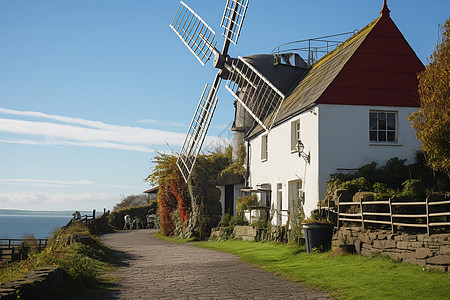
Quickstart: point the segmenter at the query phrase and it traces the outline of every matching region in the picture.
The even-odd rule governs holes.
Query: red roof
[[[425,69],[423,65],[389,15],[387,7],[381,11],[381,16],[359,47],[324,92],[316,101],[316,103],[325,104],[387,106],[420,107],[417,91],[418,82],[417,74]]]

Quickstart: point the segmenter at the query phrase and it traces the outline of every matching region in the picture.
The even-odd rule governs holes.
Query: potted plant
[[[331,246],[334,224],[331,222],[325,219],[313,217],[306,219],[302,222],[302,227],[304,231],[305,240],[306,246],[306,252],[309,253],[317,250],[321,252],[330,250]]]

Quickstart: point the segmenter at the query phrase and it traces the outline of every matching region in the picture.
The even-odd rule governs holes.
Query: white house
[[[288,91],[271,130],[267,132],[257,124],[245,132],[245,139],[248,153],[246,189],[259,192],[261,204],[270,206],[274,217],[272,222],[277,225],[284,225],[287,220],[287,210],[292,210],[297,200],[301,199],[306,214],[317,208],[318,201],[324,198],[330,174],[351,169],[356,169],[375,160],[381,165],[393,157],[406,158],[410,164],[414,161],[413,149],[420,148],[420,143],[415,137],[415,133],[408,120],[408,116],[413,112],[418,110],[419,104],[417,92],[417,73],[425,68],[390,17],[388,6],[384,4],[380,17],[373,21],[335,49],[304,70]],[[296,147],[300,140],[304,148],[300,156]],[[228,193],[237,196],[236,188]],[[274,70],[281,65],[273,65]],[[269,78],[276,86],[280,85]]]

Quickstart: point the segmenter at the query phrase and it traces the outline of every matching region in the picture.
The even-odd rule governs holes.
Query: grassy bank
[[[328,258],[328,253],[306,253],[304,249],[297,246],[266,242],[248,242],[237,240],[229,240],[220,242],[199,242],[194,244],[200,247],[232,253],[240,256],[243,260],[258,266],[268,271],[279,274],[295,282],[299,282],[331,292],[333,296],[346,299],[448,299],[450,292],[450,274],[440,272],[424,270],[418,266],[395,262],[388,258],[379,256],[380,257],[367,258],[360,255],[342,255]]]
[[[106,287],[112,280],[103,276],[114,267],[110,251],[97,237],[90,234],[85,226],[81,224],[77,224],[67,228],[56,231],[50,239],[47,247],[41,253],[31,252],[28,259],[23,261],[11,263],[5,268],[0,269],[0,284],[6,282],[19,279],[32,270],[48,266],[61,266],[69,275],[69,279],[66,286],[60,287],[61,291],[56,291],[67,299],[97,299],[101,297]]]

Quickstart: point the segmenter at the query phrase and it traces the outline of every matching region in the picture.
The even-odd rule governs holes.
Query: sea
[[[69,213],[64,214],[0,214],[0,239],[20,239],[25,236],[32,235],[37,239],[43,239],[51,237],[54,229],[59,229],[68,223],[73,216]]]

